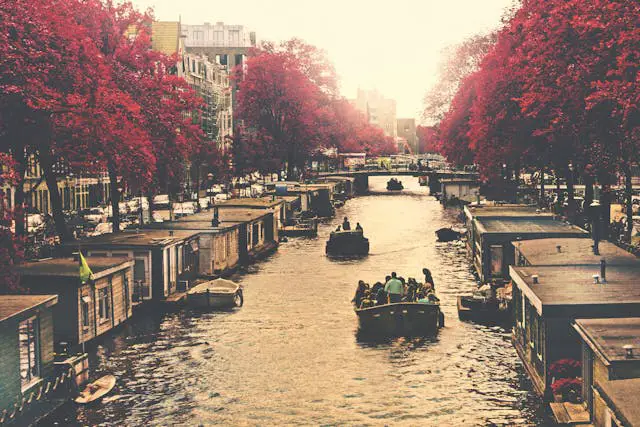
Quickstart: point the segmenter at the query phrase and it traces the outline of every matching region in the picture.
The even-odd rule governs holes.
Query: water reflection
[[[91,407],[66,406],[53,420],[65,425],[199,425],[348,425],[469,425],[534,424],[542,422],[539,403],[532,393],[505,329],[457,321],[455,296],[476,286],[467,261],[464,246],[455,243],[435,244],[435,230],[455,221],[456,212],[444,210],[414,178],[402,177],[406,188],[401,194],[386,195],[386,177],[370,178],[371,189],[382,193],[348,201],[335,218],[320,225],[318,238],[289,239],[272,257],[247,269],[233,278],[244,285],[245,306],[236,311],[211,313],[186,311],[166,314],[148,313],[103,341],[92,354],[91,365],[99,372],[111,372],[119,378],[114,400]],[[393,271],[403,276],[420,278],[423,266],[431,269],[446,318],[446,326],[433,338],[400,338],[375,342],[359,340],[357,320],[350,303],[358,278],[373,283]],[[369,257],[352,260],[332,260],[325,256],[324,246],[330,232],[341,222],[343,216],[361,223],[372,247]]]

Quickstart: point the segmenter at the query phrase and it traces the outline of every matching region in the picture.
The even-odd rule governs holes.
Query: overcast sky
[[[505,8],[511,4],[512,0],[363,0],[326,0],[320,1],[292,0],[245,0],[241,1],[189,0],[132,0],[140,9],[153,8],[157,20],[176,20],[180,17],[183,23],[190,24],[221,21],[230,24],[244,25],[257,33],[258,40],[279,41],[297,37],[326,50],[339,73],[342,94],[348,98],[354,98],[358,87],[377,89],[386,96],[397,100],[398,117],[421,117],[423,93],[436,81],[438,65],[445,47],[459,42],[473,34],[487,31],[499,26]]]

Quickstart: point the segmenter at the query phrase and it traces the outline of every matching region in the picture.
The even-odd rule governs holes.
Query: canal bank
[[[112,373],[119,378],[115,392],[105,403],[85,409],[67,405],[46,423],[132,425],[151,422],[158,425],[223,424],[227,425],[322,424],[488,425],[541,423],[540,407],[510,341],[509,330],[459,322],[456,313],[456,295],[476,287],[463,246],[458,243],[435,243],[435,230],[454,222],[457,211],[446,211],[414,180],[406,179],[407,191],[395,196],[367,196],[349,200],[335,218],[320,225],[318,239],[290,239],[272,256],[235,277],[245,288],[245,306],[236,312],[218,313],[181,312],[140,316],[116,334],[105,337],[91,355],[92,366],[99,373]],[[357,320],[350,303],[358,278],[373,282],[394,270],[406,277],[419,277],[422,267],[431,268],[448,324],[435,339],[376,343],[358,341],[356,334]],[[333,261],[324,256],[324,243],[344,216],[361,223],[371,242],[371,254],[363,260]],[[370,187],[383,191],[388,177],[371,178]]]

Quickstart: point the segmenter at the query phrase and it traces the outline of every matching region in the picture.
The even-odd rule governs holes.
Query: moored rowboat
[[[228,308],[239,307],[243,305],[243,296],[241,286],[229,280],[219,278],[198,285],[190,289],[187,293],[187,302],[190,306],[198,308]]]
[[[95,401],[101,398],[112,390],[116,382],[115,376],[111,375],[106,375],[87,385],[83,391],[79,393],[78,397],[74,399],[75,403],[82,404],[87,404]]]

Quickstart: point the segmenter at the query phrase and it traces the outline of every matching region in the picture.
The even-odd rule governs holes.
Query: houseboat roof
[[[42,306],[49,307],[57,303],[58,299],[57,295],[0,295],[0,324],[6,320],[17,316],[26,317],[30,315],[31,310]]]
[[[177,243],[186,239],[189,239],[199,234],[192,231],[146,230],[129,231],[125,231],[118,233],[110,233],[85,239],[81,243],[83,247],[97,247],[116,246],[120,247],[127,246],[154,247],[161,247]]]
[[[476,217],[474,220],[480,233],[524,235],[537,235],[543,237],[548,234],[552,237],[568,236],[587,237],[588,233],[584,230],[576,226],[555,219],[550,217],[530,218],[513,218],[509,217],[499,218],[490,218]]]
[[[608,398],[613,404],[614,408],[619,416],[625,418],[621,421],[626,425],[633,426],[640,425],[640,405],[638,405],[638,396],[640,393],[640,378],[633,378],[631,379],[624,379],[605,381],[600,382],[599,385]]]
[[[79,278],[79,263],[77,259],[72,257],[64,258],[52,258],[23,263],[15,268],[22,276],[52,277],[64,277]],[[98,278],[104,276],[131,266],[135,262],[131,259],[115,257],[86,257],[87,263],[94,274],[94,278]]]
[[[161,223],[145,224],[145,230],[148,229],[179,230],[188,230],[212,233],[223,233],[238,227],[242,222],[221,222],[218,227],[213,227],[211,223],[211,218],[207,221],[166,221]]]
[[[496,218],[513,217],[535,218],[538,217],[554,217],[553,213],[546,211],[544,212],[534,206],[526,205],[514,205],[510,204],[504,205],[484,205],[468,205],[464,207],[465,215],[469,218],[488,218],[492,217]]]
[[[265,196],[267,197],[249,198],[243,198],[231,199],[224,201],[220,202],[216,202],[215,207],[221,208],[274,208],[286,202],[279,197],[275,197]]]
[[[272,211],[262,209],[244,208],[234,208],[232,209],[219,209],[218,214],[219,221],[222,223],[240,223],[253,221],[272,214]],[[183,217],[177,220],[177,222],[208,222],[210,225],[214,215],[213,210]]]
[[[440,179],[440,183],[451,184],[455,184],[470,183],[474,184],[479,185],[479,183],[477,179],[473,178],[442,178],[444,179]]]
[[[640,317],[635,317],[631,318],[607,318],[585,319],[576,319],[574,327],[590,347],[596,352],[604,358],[607,363],[623,361],[640,361]],[[626,357],[625,345],[633,345],[635,352],[632,358]]]
[[[593,241],[589,239],[561,238],[548,238],[550,239],[526,240],[520,241],[517,245],[517,251],[532,265],[600,265],[600,260],[605,259],[608,265],[640,265],[640,259],[632,254],[609,242],[603,241],[599,242],[599,255],[593,254]]]
[[[600,274],[600,266],[540,266],[520,267],[510,266],[510,276],[515,284],[527,297],[536,308],[539,314],[543,314],[551,316],[557,315],[576,318],[611,317],[610,312],[631,309],[640,310],[640,286],[638,286],[638,277],[640,277],[640,265],[638,266],[615,266],[607,267],[606,275],[607,283],[596,283],[593,276]],[[533,276],[538,276],[536,284]]]

